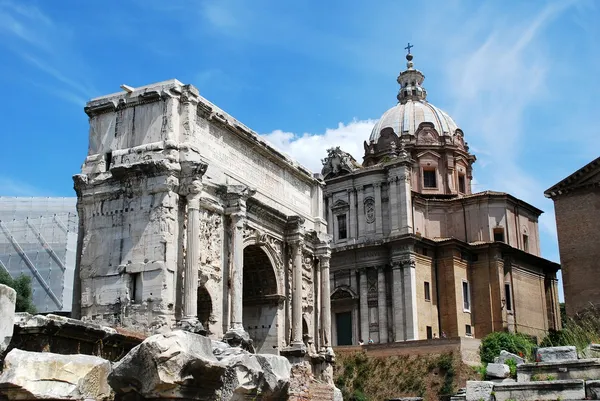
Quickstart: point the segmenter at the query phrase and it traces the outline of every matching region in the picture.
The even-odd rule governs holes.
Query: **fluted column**
[[[387,301],[386,289],[385,274],[384,266],[380,266],[378,269],[378,307],[379,333],[380,343],[386,343],[388,342]]]
[[[376,234],[383,234],[382,217],[382,212],[381,189],[381,183],[374,183],[375,197],[375,218]]]
[[[200,256],[199,247],[200,227],[199,204],[200,192],[202,188],[202,183],[197,183],[194,187],[194,191],[187,196],[187,229],[186,233],[187,239],[186,248],[184,286],[183,309],[183,320],[190,322],[197,321],[197,302],[198,280],[198,265]]]
[[[367,277],[367,273],[365,267],[360,270],[360,280],[359,284],[360,292],[360,310],[361,332],[361,336],[362,340],[366,343],[369,339],[370,335],[369,330],[368,296]]]
[[[402,265],[397,262],[393,262],[392,267],[392,274],[393,278],[392,285],[392,304],[394,335],[394,341],[405,341],[404,328],[404,291],[402,269]]]
[[[304,346],[302,335],[302,263],[303,243],[300,241],[291,242],[292,247],[293,271],[292,308],[292,340],[291,344],[293,348],[303,348]]]
[[[230,274],[231,292],[231,313],[230,330],[239,331],[244,331],[243,324],[243,235],[243,231],[245,216],[244,211],[230,214],[231,221],[232,243],[232,268]]]
[[[328,349],[331,348],[331,311],[330,288],[330,278],[329,274],[330,266],[330,258],[329,254],[324,256],[320,256],[321,278],[321,323],[322,337],[321,342],[322,348]]]

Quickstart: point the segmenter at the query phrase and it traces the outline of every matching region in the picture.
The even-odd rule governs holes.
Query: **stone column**
[[[330,287],[330,278],[329,274],[330,266],[330,257],[327,253],[327,255],[320,256],[321,278],[321,328],[322,332],[321,349],[327,352],[331,350],[331,310]]]
[[[403,263],[403,274],[404,296],[405,334],[406,332],[405,340],[418,340],[418,317],[417,310],[416,287],[416,277],[415,260],[405,260]]]
[[[187,196],[187,213],[186,248],[184,286],[183,320],[190,322],[197,322],[197,302],[198,280],[198,266],[200,255],[199,247],[200,225],[199,201],[202,184],[198,184],[199,191],[191,193]]]
[[[362,187],[356,189],[357,193],[357,213],[358,233],[357,237],[362,239],[365,235],[366,227],[365,213],[364,208],[364,191]]]
[[[361,338],[366,344],[370,338],[369,327],[368,295],[367,278],[367,273],[365,267],[360,270],[360,280],[359,284],[360,294],[360,311],[361,333]]]
[[[402,265],[398,262],[392,262],[392,274],[393,278],[392,285],[392,305],[394,333],[394,342],[405,341],[404,328],[404,291],[402,269]]]
[[[381,183],[374,183],[375,197],[375,218],[376,234],[383,235],[382,220],[382,212],[381,189]]]
[[[245,218],[245,214],[241,212],[230,214],[231,221],[232,243],[232,267],[230,275],[231,291],[231,317],[230,330],[239,331],[244,331],[242,319],[243,313],[243,305],[242,301],[243,297],[243,230]]]
[[[291,243],[292,248],[293,272],[292,295],[292,337],[291,346],[295,349],[304,349],[305,347],[302,337],[302,261],[303,245],[302,241],[296,241]]]
[[[357,238],[357,228],[356,197],[356,193],[354,189],[348,189],[349,205],[349,215],[348,234],[348,238]]]
[[[388,343],[388,334],[387,311],[387,299],[386,290],[385,273],[384,266],[380,266],[378,269],[378,307],[379,333],[380,343]]]
[[[389,201],[390,213],[391,231],[391,235],[395,235],[399,234],[399,207],[397,185],[397,176],[393,176],[388,178],[389,188]]]

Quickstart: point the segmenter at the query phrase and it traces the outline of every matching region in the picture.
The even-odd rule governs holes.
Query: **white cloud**
[[[0,196],[24,196],[28,197],[37,196],[49,196],[47,193],[45,194],[37,188],[31,185],[21,181],[8,177],[0,175]]]
[[[340,146],[341,149],[351,154],[360,163],[364,154],[363,142],[368,140],[376,120],[355,120],[347,124],[340,122],[336,128],[326,129],[324,133],[315,134],[305,133],[301,135],[297,135],[293,133],[276,130],[270,133],[261,135],[277,148],[286,153],[301,164],[314,172],[320,172],[322,167],[321,159],[327,156],[326,150],[332,147]]]

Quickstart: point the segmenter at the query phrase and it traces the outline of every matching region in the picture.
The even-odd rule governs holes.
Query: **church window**
[[[412,91],[412,95],[415,96],[417,95],[417,91],[413,89]]]
[[[462,284],[463,298],[463,311],[466,312],[470,312],[471,310],[470,288],[468,281],[464,280],[463,280]]]
[[[338,231],[338,239],[346,239],[347,237],[346,215],[347,214],[340,214],[342,215],[337,215]]]
[[[458,182],[459,192],[462,193],[466,193],[465,178],[465,176],[461,174],[458,178]]]
[[[522,235],[523,245],[523,249],[525,252],[529,252],[529,251],[528,235],[524,234]]]
[[[426,302],[431,300],[430,287],[430,283],[428,282],[424,282],[424,294]]]
[[[512,299],[511,294],[512,296],[510,283],[505,283],[505,302],[506,310],[508,311],[512,311]]]
[[[426,326],[426,329],[427,339],[432,339],[433,337],[432,331],[432,327],[430,326]]]
[[[497,227],[493,229],[493,233],[494,241],[497,242],[504,242],[504,228],[502,227]]]
[[[435,169],[429,169],[425,170],[424,168],[423,173],[423,184],[425,188],[437,188],[436,173]]]
[[[468,324],[466,325],[465,326],[465,332],[466,336],[472,336],[472,326]]]

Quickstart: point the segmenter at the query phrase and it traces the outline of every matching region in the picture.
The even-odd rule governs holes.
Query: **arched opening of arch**
[[[198,288],[197,303],[197,315],[198,319],[203,326],[205,330],[210,333],[210,329],[209,327],[210,321],[210,317],[212,313],[212,300],[209,293],[205,287],[202,286]]]
[[[257,245],[251,245],[244,248],[243,283],[243,324],[254,343],[254,347],[257,353],[278,353],[278,305],[280,298],[278,294],[275,272],[269,258],[263,249]]]

